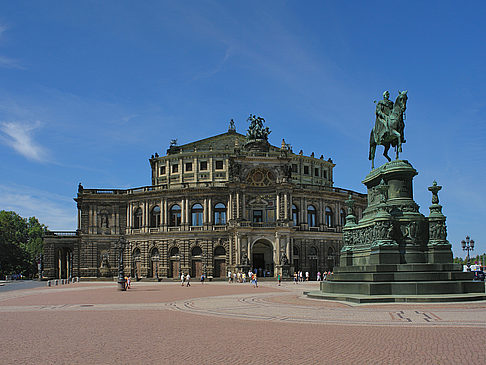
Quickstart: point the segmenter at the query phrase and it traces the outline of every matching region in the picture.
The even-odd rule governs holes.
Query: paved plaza
[[[7,291],[0,291],[0,315],[1,321],[0,364],[9,364],[279,364],[284,363],[316,364],[389,364],[404,363],[427,364],[457,364],[482,362],[486,355],[486,302],[426,304],[352,305],[336,302],[307,299],[301,292],[318,289],[318,283],[293,284],[285,282],[279,287],[273,282],[264,282],[256,289],[247,284],[229,284],[224,282],[192,283],[191,287],[182,287],[176,282],[149,283],[145,282],[134,283],[128,292],[119,292],[114,282],[97,282]]]

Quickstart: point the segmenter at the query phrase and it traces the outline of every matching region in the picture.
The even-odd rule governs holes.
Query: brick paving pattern
[[[311,300],[301,297],[302,290],[316,290],[317,283],[299,284],[284,283],[281,288],[267,281],[255,289],[246,284],[209,283],[204,285],[194,282],[190,288],[166,282],[160,283],[135,283],[128,292],[117,291],[115,283],[82,283],[59,287],[12,291],[0,293],[0,364],[284,364],[328,364],[444,364],[481,363],[486,355],[486,303],[361,305],[359,306],[327,301]]]

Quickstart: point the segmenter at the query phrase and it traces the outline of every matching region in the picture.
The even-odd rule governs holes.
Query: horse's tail
[[[373,147],[376,143],[375,139],[374,138],[374,127],[371,131],[370,136],[369,157],[369,160],[373,160],[372,152],[373,148]]]

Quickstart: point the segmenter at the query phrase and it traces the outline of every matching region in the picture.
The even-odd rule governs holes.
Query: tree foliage
[[[22,274],[26,276],[33,276],[37,271],[37,261],[43,249],[43,236],[47,229],[47,227],[39,222],[36,217],[23,218],[13,211],[8,211],[0,210],[0,276],[15,274]]]

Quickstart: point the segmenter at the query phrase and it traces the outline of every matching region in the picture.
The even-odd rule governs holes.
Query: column
[[[208,209],[207,198],[204,198],[203,203],[203,225],[207,225],[208,223]]]
[[[116,208],[115,217],[115,234],[120,234],[120,220],[119,207],[117,204]]]
[[[115,212],[115,208],[113,205],[112,209],[113,209],[112,215],[112,219],[111,220],[112,222],[113,223],[109,224],[109,229],[110,227],[111,234],[116,234],[116,229],[115,218],[116,220]]]
[[[92,233],[93,218],[92,215],[92,205],[89,205],[88,222],[88,233]]]
[[[246,207],[246,195],[244,191],[243,190],[242,197],[242,216],[243,220],[247,220]]]
[[[186,223],[185,220],[185,200],[184,197],[181,201],[180,206],[181,204],[181,225],[184,225]]]
[[[275,233],[275,243],[274,258],[274,262],[276,265],[280,265],[280,237],[278,233]]]
[[[208,198],[208,222],[211,226],[213,223],[213,210],[212,212],[213,207],[212,198]]]
[[[130,202],[127,202],[126,215],[127,229],[131,227],[131,207]]]
[[[239,233],[237,233],[236,236],[236,263],[241,263],[240,250],[241,252],[241,237]]]
[[[280,219],[280,194],[278,191],[276,194],[276,221],[279,221]]]
[[[93,233],[97,234],[97,206],[94,206],[93,214],[93,218],[94,222],[93,223],[94,228],[92,229],[94,230]]]
[[[189,201],[190,200],[186,198],[185,200],[186,208],[185,206],[186,214],[186,223],[187,225],[191,225],[190,218]]]
[[[284,219],[287,220],[288,220],[289,207],[288,200],[288,193],[285,193],[284,196]]]
[[[239,207],[240,209],[239,200],[240,202],[239,195],[240,195],[238,191],[236,194],[236,218],[239,219],[240,217],[240,213],[239,215],[240,210]]]
[[[166,197],[164,200],[164,208],[163,212],[164,216],[164,225],[167,226],[169,225],[168,216],[168,203]]]
[[[228,221],[232,219],[233,219],[232,214],[232,195],[230,191],[229,196],[228,203],[227,207],[229,208],[227,208],[228,214]]]

